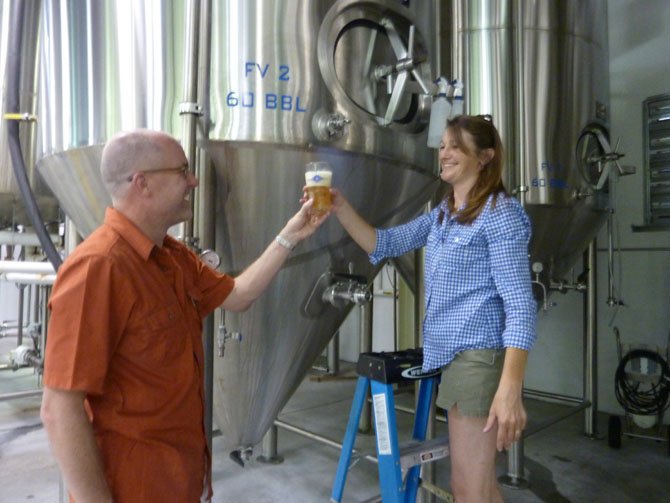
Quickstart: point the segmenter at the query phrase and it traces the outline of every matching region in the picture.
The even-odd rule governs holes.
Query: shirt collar
[[[104,223],[110,227],[122,237],[139,256],[147,261],[155,245],[152,240],[141,231],[133,222],[120,212],[114,208],[108,207],[106,209]]]

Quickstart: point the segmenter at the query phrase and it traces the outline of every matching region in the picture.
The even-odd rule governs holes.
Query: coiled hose
[[[665,359],[659,353],[646,349],[635,349],[627,353],[622,359],[617,368],[615,375],[615,394],[618,401],[628,413],[647,416],[661,414],[670,404],[670,369]],[[650,377],[649,381],[642,382],[627,376],[626,367],[629,363],[643,359],[647,359],[658,364],[661,371],[658,381],[652,378],[657,374],[648,374]]]

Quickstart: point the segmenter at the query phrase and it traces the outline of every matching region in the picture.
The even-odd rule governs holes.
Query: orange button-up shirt
[[[104,224],[80,244],[60,268],[49,304],[51,311],[45,355],[44,385],[54,388],[85,391],[95,435],[101,451],[109,484],[117,503],[198,502],[203,492],[208,456],[203,421],[204,413],[202,319],[224,301],[234,286],[234,279],[210,269],[182,244],[168,236],[161,247],[157,246],[121,213],[111,208],[106,211]]]

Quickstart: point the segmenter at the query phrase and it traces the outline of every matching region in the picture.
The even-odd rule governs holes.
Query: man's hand
[[[311,209],[313,202],[311,198],[304,201],[300,209],[287,223],[280,233],[282,236],[295,245],[306,238],[312,235],[318,228],[328,217],[330,213],[319,216],[311,215]]]

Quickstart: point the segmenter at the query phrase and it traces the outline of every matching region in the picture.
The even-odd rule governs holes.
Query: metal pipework
[[[199,56],[200,2],[195,1],[190,3],[188,11],[188,26],[186,34],[184,89],[184,100],[179,107],[179,114],[183,117],[184,121],[182,140],[183,147],[192,173],[196,174],[195,166],[196,162],[196,133],[197,121],[202,114],[202,107],[198,102],[198,66]],[[194,233],[194,221],[190,219],[180,225],[183,242],[193,249],[198,250],[198,240]],[[191,198],[191,207],[194,212],[194,198]]]
[[[587,287],[586,283],[582,281],[572,282],[567,282],[562,280],[556,281],[551,280],[549,286],[550,290],[560,291],[558,292],[564,293],[569,290],[582,291],[586,291]]]
[[[22,345],[10,351],[10,365],[13,370],[17,370],[22,367],[30,366],[40,369],[43,363],[43,362],[38,353],[35,349],[25,345]]]
[[[0,231],[0,245],[29,246],[41,246],[41,243],[37,234],[33,233],[24,233],[18,232]],[[50,234],[49,236],[52,242],[56,245],[60,244],[60,236],[56,234]]]
[[[223,358],[225,354],[225,343],[229,340],[242,341],[242,334],[239,332],[229,332],[223,322],[218,329],[216,341],[217,341],[217,353],[218,357]]]
[[[48,262],[13,261],[0,261],[0,274],[9,273],[24,273],[41,274],[45,275],[50,274],[54,274],[55,270],[52,264]]]
[[[543,294],[542,306],[543,311],[548,311],[547,293],[547,289],[543,282],[540,279],[540,275],[544,268],[542,262],[534,262],[532,265],[532,270],[534,273],[534,278],[531,282],[532,284],[536,284],[540,286],[542,290]]]
[[[22,284],[53,285],[56,279],[56,274],[25,273],[6,273],[4,274],[0,274],[0,279],[10,282]]]

